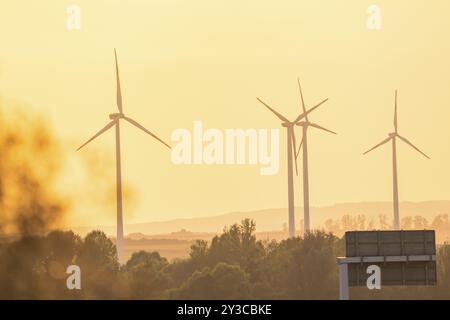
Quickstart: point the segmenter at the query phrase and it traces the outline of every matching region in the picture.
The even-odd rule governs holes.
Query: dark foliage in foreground
[[[240,224],[231,226],[209,243],[199,240],[191,247],[190,258],[169,262],[156,252],[137,252],[122,266],[118,265],[115,245],[100,231],[91,232],[83,240],[72,232],[54,231],[45,236],[27,236],[16,241],[0,245],[0,299],[63,299],[70,298],[93,299],[298,299],[336,299],[338,295],[338,279],[336,257],[343,255],[343,240],[325,232],[313,232],[303,238],[299,237],[278,242],[264,242],[255,240],[255,222],[246,219]],[[438,287],[386,288],[377,292],[370,292],[366,289],[351,289],[352,298],[405,298],[428,299],[433,298],[450,299],[450,245],[444,244],[438,249]],[[67,290],[66,285],[66,267],[72,263],[81,267],[81,290]]]

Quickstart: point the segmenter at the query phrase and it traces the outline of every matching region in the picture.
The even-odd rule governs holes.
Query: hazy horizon
[[[271,210],[288,210],[288,207],[273,207],[271,208],[259,208],[244,210],[235,210],[223,212],[213,212],[209,214],[207,212],[203,215],[194,215],[186,217],[179,216],[175,216],[168,219],[163,218],[159,219],[137,221],[130,224],[138,224],[152,222],[163,222],[186,219],[191,219],[204,218],[215,217],[229,214]],[[340,202],[332,204],[328,204],[319,206],[313,206],[310,208],[326,208],[339,206],[344,205],[371,204],[380,204],[392,206],[392,202],[386,201],[360,201],[358,202]],[[439,200],[413,201],[404,200],[400,201],[400,205],[410,204],[438,202],[450,202],[450,200],[444,200]],[[295,208],[301,218],[303,206],[299,205],[296,205]],[[86,227],[91,225],[72,225],[66,227]],[[110,225],[113,226],[114,222]]]
[[[184,230],[191,232],[205,232],[218,233],[224,228],[247,218],[255,220],[257,232],[274,232],[283,230],[283,225],[287,223],[287,208],[279,207],[253,210],[224,212],[203,216],[182,217],[163,220],[150,220],[132,223],[125,223],[124,228],[125,235],[136,233],[142,233],[146,235],[152,235],[174,233]],[[366,202],[340,203],[329,206],[311,206],[311,213],[315,219],[312,228],[316,230],[323,229],[327,220],[338,221],[347,215],[353,217],[363,216],[368,220],[378,220],[380,215],[384,215],[388,223],[392,223],[392,202]],[[419,202],[401,201],[399,206],[402,210],[402,218],[419,216],[425,218],[430,224],[437,215],[450,215],[450,200],[436,200]],[[114,224],[89,224],[87,225],[68,225],[63,229],[72,230],[81,234],[85,234],[93,230],[100,229],[115,238],[116,228]],[[301,206],[296,206],[296,226],[299,230],[303,212]]]
[[[203,1],[188,4],[182,1],[129,2],[109,1],[107,11],[103,2],[80,0],[81,29],[68,31],[66,27],[68,1],[47,1],[38,3],[18,1],[0,4],[0,35],[4,44],[0,53],[0,94],[5,110],[17,104],[22,110],[40,113],[53,128],[64,149],[65,161],[58,187],[69,199],[75,199],[67,210],[66,220],[68,225],[115,224],[116,218],[114,191],[114,137],[109,131],[78,153],[75,149],[108,121],[108,114],[116,111],[115,100],[114,48],[118,48],[124,111],[170,143],[171,132],[179,128],[192,129],[194,120],[201,120],[206,128],[280,129],[280,171],[275,176],[260,176],[259,165],[173,165],[170,160],[170,153],[144,134],[126,125],[122,126],[122,174],[125,186],[124,223],[209,215],[215,213],[282,207],[287,206],[285,134],[278,120],[254,98],[261,97],[290,118],[301,111],[296,78],[300,75],[307,107],[327,98],[331,99],[311,115],[311,119],[339,133],[334,136],[311,131],[309,148],[310,166],[310,206],[321,206],[344,202],[369,201],[390,201],[392,197],[391,149],[387,145],[366,156],[361,154],[393,130],[394,89],[398,89],[399,131],[432,157],[429,161],[400,143],[398,153],[400,199],[428,200],[446,198],[448,191],[450,152],[443,137],[450,136],[450,109],[445,107],[450,99],[450,91],[445,88],[450,79],[450,44],[445,41],[450,24],[446,13],[450,3],[442,0],[429,3],[378,0],[382,15],[382,30],[368,30],[366,24],[369,1],[352,0],[346,7],[334,1],[314,2],[288,1],[283,4],[233,1],[222,4]],[[301,172],[295,179],[295,202],[298,207],[302,202]]]

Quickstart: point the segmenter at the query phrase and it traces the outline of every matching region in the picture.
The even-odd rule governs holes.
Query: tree
[[[41,293],[39,284],[39,280],[45,272],[45,258],[46,252],[44,239],[40,236],[25,236],[15,241],[4,247],[0,254],[0,298],[17,299],[36,299],[40,297]]]
[[[265,285],[272,288],[272,298],[293,299],[332,299],[337,297],[337,276],[336,257],[341,247],[339,243],[339,239],[331,234],[318,231],[306,234],[305,238],[291,238],[271,245],[267,256],[262,263],[264,270],[264,278],[267,282]]]
[[[445,243],[438,247],[437,256],[437,262],[438,284],[438,289],[437,287],[438,295],[436,298],[443,298],[450,299],[450,243]]]
[[[191,244],[190,251],[190,260],[195,268],[198,268],[206,265],[207,261],[210,251],[208,247],[208,242],[204,240],[196,240],[192,246]]]
[[[164,268],[168,266],[168,261],[160,256],[158,252],[150,252],[140,251],[133,254],[124,267],[124,271],[127,273],[131,298],[148,299],[164,298],[164,291],[170,287],[171,283],[170,277],[165,272]]]
[[[246,219],[241,222],[241,225],[235,224],[225,229],[223,233],[219,236],[215,236],[212,241],[209,250],[208,258],[209,266],[215,266],[218,262],[223,262],[230,264],[240,265],[244,270],[254,276],[258,271],[258,266],[265,254],[264,246],[261,241],[257,241],[254,234],[256,227],[254,220]]]
[[[119,265],[117,255],[116,247],[103,231],[92,231],[85,237],[80,249],[79,255],[77,260],[80,265],[92,271],[98,269],[104,271],[104,270],[113,271],[118,271]]]
[[[100,298],[105,299],[112,298],[116,298],[123,292],[122,287],[122,279],[119,275],[119,265],[117,255],[116,247],[110,239],[102,231],[91,231],[85,238],[80,248],[76,263],[80,266],[82,275],[82,286],[84,296],[88,298]]]
[[[57,261],[63,265],[66,266],[73,263],[79,251],[82,244],[82,239],[77,235],[76,235],[71,231],[61,231],[57,230],[49,233],[46,237],[46,245],[48,249],[48,255],[47,259],[51,261]]]
[[[180,288],[171,292],[171,297],[177,299],[205,299],[209,300],[216,299],[247,299],[251,298],[250,289],[249,275],[237,265],[231,265],[224,263],[218,263],[212,270],[207,267],[200,271],[196,271]]]
[[[76,258],[80,248],[82,241],[80,237],[76,235],[71,231],[61,231],[57,230],[51,232],[45,237],[44,242],[46,255],[44,261],[46,273],[41,276],[40,283],[42,287],[42,291],[43,297],[51,299],[66,297],[71,298],[75,298],[81,296],[80,292],[67,290],[66,281],[67,276],[66,271],[68,266],[74,264]]]

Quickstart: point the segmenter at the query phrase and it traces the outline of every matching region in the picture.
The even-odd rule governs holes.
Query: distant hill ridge
[[[225,226],[231,225],[240,221],[246,218],[250,218],[256,221],[258,232],[280,230],[287,221],[287,208],[275,208],[242,212],[233,212],[207,217],[186,218],[163,221],[131,224],[125,225],[125,234],[138,233],[142,233],[147,235],[169,233],[178,231],[182,229],[194,232],[206,232],[210,233],[221,232]],[[311,212],[312,228],[321,228],[327,219],[339,219],[344,215],[350,215],[354,216],[359,214],[364,215],[368,218],[377,218],[379,214],[384,214],[389,218],[392,214],[392,202],[360,202],[356,203],[342,203],[329,206],[317,207],[311,207]],[[439,201],[409,202],[400,202],[400,209],[401,217],[421,215],[431,221],[436,215],[443,214],[450,214],[450,200],[441,200]],[[93,226],[91,227],[77,227],[71,228],[76,232],[83,235],[94,229],[102,230],[109,235],[114,236],[116,231],[115,226]],[[297,207],[295,211],[298,224],[302,218],[303,207]]]

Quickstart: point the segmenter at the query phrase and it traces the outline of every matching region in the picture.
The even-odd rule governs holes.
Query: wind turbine
[[[310,232],[310,216],[309,193],[309,183],[308,160],[308,141],[307,136],[308,128],[311,127],[325,131],[333,134],[337,133],[321,126],[315,123],[310,122],[306,113],[305,120],[297,123],[296,125],[302,127],[302,139],[298,150],[295,157],[298,157],[301,148],[303,148],[303,179],[304,215],[304,233]],[[297,78],[298,85],[301,99],[302,107],[304,114],[306,109],[301,86],[299,78]]]
[[[120,135],[120,125],[119,123],[121,119],[125,120],[143,131],[162,143],[170,149],[170,145],[165,142],[136,121],[128,117],[123,113],[122,100],[119,73],[116,50],[114,50],[115,58],[116,71],[117,101],[118,113],[113,113],[108,116],[112,120],[103,128],[91,138],[77,149],[77,151],[102,134],[114,126],[115,127],[116,147],[116,170],[117,214],[117,232],[116,245],[119,262],[123,263],[123,228],[122,205],[122,192],[121,169]]]
[[[293,121],[291,121],[271,107],[259,98],[256,99],[265,106],[273,113],[282,121],[282,126],[287,129],[287,157],[288,179],[288,201],[289,233],[289,237],[295,237],[295,226],[294,199],[293,176],[293,154],[296,155],[296,140],[294,130],[294,126],[309,113],[311,112],[327,101],[329,99],[326,99],[307,111],[305,110]],[[298,172],[297,165],[297,157],[295,157],[295,167],[296,173]]]
[[[393,198],[394,220],[394,229],[400,230],[399,210],[398,189],[397,163],[397,153],[396,149],[397,143],[397,138],[401,140],[410,146],[425,157],[430,159],[428,156],[411,143],[410,141],[398,134],[397,109],[397,89],[395,92],[395,100],[394,123],[394,132],[388,134],[388,138],[387,138],[367,151],[363,153],[364,155],[384,144],[390,141],[392,142],[393,171]]]

